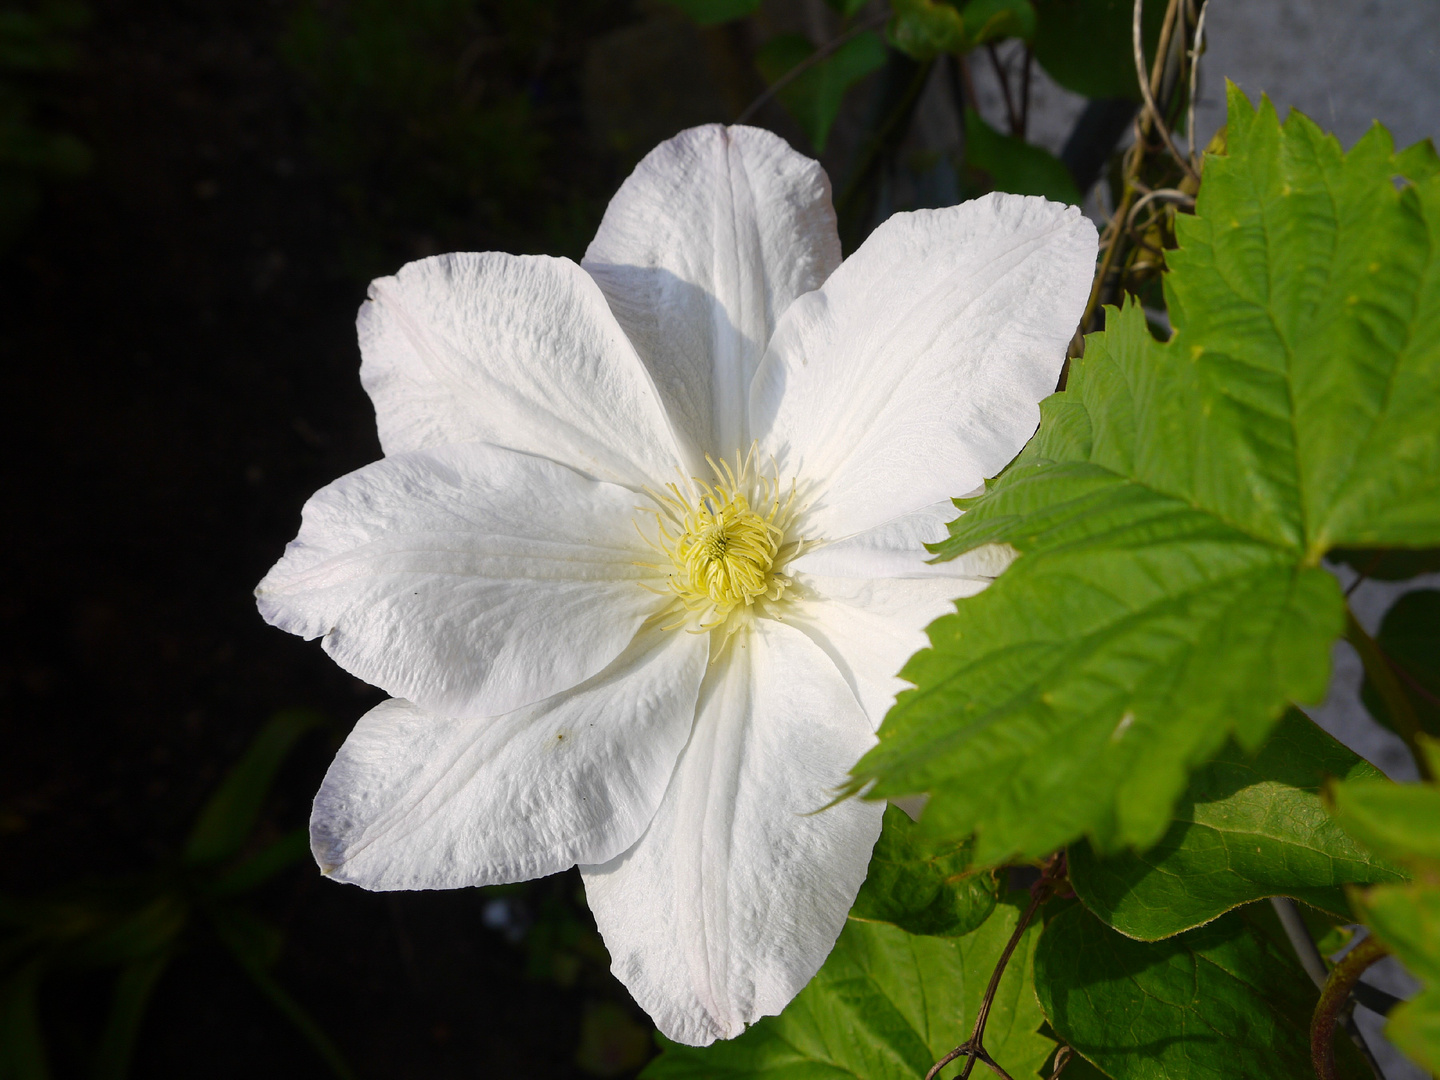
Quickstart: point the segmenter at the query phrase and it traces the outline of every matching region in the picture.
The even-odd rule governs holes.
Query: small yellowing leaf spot
[[[1205,349],[1203,345],[1196,344],[1191,347],[1190,354],[1192,361],[1198,360],[1202,356],[1205,351]]]

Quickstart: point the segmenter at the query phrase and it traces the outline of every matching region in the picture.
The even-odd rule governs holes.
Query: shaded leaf
[[[253,915],[235,908],[221,908],[211,912],[214,929],[232,957],[260,991],[281,1014],[285,1016],[335,1076],[345,1080],[354,1080],[354,1074],[337,1047],[323,1030],[272,976],[268,969],[278,954],[279,932]]]
[[[1406,580],[1420,574],[1440,571],[1440,549],[1357,549],[1335,548],[1326,556],[1332,561],[1345,563],[1365,577],[1388,581]]]
[[[1036,14],[1031,0],[970,0],[960,9],[971,48],[1009,38],[1017,38],[1029,41],[1036,31]]]
[[[50,1076],[42,1031],[40,1027],[36,1000],[41,968],[33,965],[9,973],[0,984],[0,1077],[4,1080],[46,1080]]]
[[[96,1054],[92,1075],[95,1080],[123,1080],[130,1075],[130,1065],[141,1025],[154,989],[170,960],[169,952],[162,952],[124,966],[117,977],[112,994],[111,1006]]]
[[[631,1073],[651,1056],[652,1048],[651,1029],[638,1023],[623,1006],[611,1001],[595,1002],[586,1002],[581,1020],[579,1041],[574,1060],[583,1073],[601,1077],[610,1077]]]
[[[309,710],[292,709],[279,712],[269,719],[204,807],[191,832],[184,851],[184,860],[191,865],[206,865],[220,862],[236,854],[252,831],[278,770],[300,737],[324,722],[319,714]]]
[[[1345,918],[1351,914],[1340,885],[1400,881],[1405,875],[1370,854],[1331,820],[1318,794],[1327,778],[1378,777],[1380,773],[1292,709],[1258,756],[1247,755],[1231,743],[1215,760],[1196,772],[1174,814],[1174,821],[1158,844],[1142,853],[1128,852],[1102,858],[1083,840],[1069,849],[1069,877],[1078,896],[1103,922],[1131,937],[1154,941],[1199,926],[1242,904],[1275,895],[1288,896]]]
[[[1003,134],[986,123],[974,109],[966,107],[965,116],[965,163],[988,174],[993,189],[1017,194],[1036,195],[1077,206],[1083,200],[1067,167],[1057,158],[1044,149],[1020,138]]]
[[[868,871],[851,912],[851,917],[865,921],[888,922],[916,935],[957,936],[967,934],[984,922],[994,909],[998,886],[992,873],[971,866],[972,841],[936,840],[923,834],[903,811],[892,805],[885,810],[883,831],[874,849]]]
[[[886,50],[883,40],[874,32],[864,32],[848,40],[831,54],[805,68],[778,92],[778,98],[801,125],[817,152],[823,152],[832,125],[839,111],[845,94],[850,87],[885,64]],[[763,46],[756,57],[756,64],[769,83],[774,83],[814,55],[815,49],[802,34],[786,34],[774,37]]]
[[[915,59],[925,61],[944,53],[963,53],[980,45],[1012,37],[1031,38],[1036,28],[1035,12],[1030,0],[971,0],[963,5],[942,0],[894,0],[886,35],[896,48]]]
[[[677,8],[701,26],[717,25],[753,14],[760,9],[761,0],[665,0],[665,2]]]
[[[247,860],[220,876],[209,889],[210,895],[217,898],[238,895],[258,887],[276,874],[308,856],[310,852],[308,827],[299,827]]]
[[[977,863],[1044,854],[1085,834],[1103,851],[1149,846],[1164,833],[1189,771],[1215,755],[1232,735],[1243,750],[1258,749],[1288,702],[1319,702],[1329,682],[1331,644],[1343,629],[1344,599],[1319,560],[1333,546],[1432,546],[1440,542],[1440,343],[1440,178],[1396,190],[1392,146],[1376,127],[1348,153],[1296,112],[1282,128],[1268,100],[1256,110],[1231,87],[1227,157],[1208,156],[1196,217],[1181,215],[1165,291],[1175,334],[1166,344],[1154,340],[1137,305],[1110,314],[1106,331],[1091,335],[1064,391],[1042,403],[1040,430],[1024,451],[951,528],[942,557],[989,543],[1008,543],[1021,555],[992,586],[928,628],[933,647],[913,658],[902,674],[918,687],[899,696],[873,749],[854,770],[854,791],[873,780],[875,798],[931,793],[922,823],[937,834],[977,835]]]
[[[1253,931],[1239,913],[1228,914],[1207,926],[1159,943],[1138,942],[1110,930],[1079,904],[1057,914],[1046,927],[1036,954],[1036,990],[1050,1023],[1058,1035],[1115,1080],[1228,1080],[1242,1074],[1249,1080],[1288,1080],[1311,1075],[1309,1027],[1318,992],[1293,957]],[[1345,1042],[1337,1055],[1342,1075],[1358,1079],[1365,1074]]]
[[[1037,18],[1034,46],[1035,58],[1057,83],[1076,93],[1093,98],[1127,98],[1137,101],[1141,98],[1133,54],[1132,37],[1133,3],[1129,0],[1034,0]],[[1142,30],[1147,59],[1153,60],[1166,5],[1158,0],[1148,0],[1143,15]]]
[[[189,922],[190,905],[177,893],[163,892],[128,910],[119,903],[110,911],[96,902],[84,916],[77,910],[73,938],[64,944],[62,955],[65,964],[82,967],[105,967],[118,964],[124,965],[147,960],[170,950]]]
[[[944,938],[910,935],[892,926],[850,920],[823,968],[779,1016],[762,1019],[736,1039],[700,1049],[665,1043],[665,1052],[640,1074],[648,1080],[772,1077],[788,1080],[838,1080],[863,1076],[869,1080],[909,1080],[924,1075],[934,1061],[967,1038],[987,981],[1020,916],[1019,898],[999,904],[991,918],[966,938]],[[1054,1046],[1038,1032],[1042,1018],[1029,984],[1037,926],[1025,934],[1002,979],[987,1027],[986,1048],[1016,1078],[1034,1075]]]
[[[1399,686],[1410,701],[1421,729],[1432,736],[1440,737],[1440,590],[1422,589],[1403,594],[1386,613],[1375,641],[1395,670]],[[1361,691],[1362,701],[1373,717],[1385,725],[1393,727],[1388,709],[1367,673]]]

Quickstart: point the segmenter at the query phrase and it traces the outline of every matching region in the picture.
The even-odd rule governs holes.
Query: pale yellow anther
[[[778,601],[791,583],[777,568],[799,551],[800,541],[786,535],[793,518],[794,489],[782,499],[777,479],[757,474],[753,449],[742,461],[737,452],[735,467],[706,458],[716,476],[712,484],[695,478],[685,491],[672,482],[664,493],[648,492],[659,508],[650,510],[658,524],[658,540],[651,543],[669,559],[668,587],[690,612],[700,615],[698,629],[708,629],[724,624],[735,609],[751,607],[759,599]]]

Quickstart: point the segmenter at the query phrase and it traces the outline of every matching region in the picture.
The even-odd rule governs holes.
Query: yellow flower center
[[[668,589],[689,611],[699,615],[699,629],[706,630],[723,624],[736,609],[752,607],[758,600],[778,601],[791,582],[776,568],[795,555],[801,546],[796,538],[786,536],[793,519],[794,489],[782,499],[777,479],[758,474],[753,451],[742,460],[737,453],[735,469],[706,457],[716,477],[712,484],[694,477],[685,490],[672,482],[663,493],[648,491],[658,508],[646,508],[658,521],[658,539],[649,542],[668,559]]]

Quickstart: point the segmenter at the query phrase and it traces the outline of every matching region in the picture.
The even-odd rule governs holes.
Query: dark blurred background
[[[609,0],[39,0],[0,6],[0,431],[5,439],[0,734],[0,918],[7,933],[0,1030],[9,1077],[118,1075],[128,1037],[136,1077],[325,1076],[327,1044],[362,1078],[631,1076],[653,1051],[649,1022],[614,981],[572,874],[512,889],[382,895],[325,882],[291,844],[336,745],[380,693],[340,671],[318,648],[263,625],[250,591],[297,529],[301,504],[320,485],[381,455],[359,379],[353,320],[368,279],[428,253],[470,248],[580,255],[616,186],[644,151],[688,124],[732,120],[765,86],[754,64],[754,21],[704,28],[664,4]],[[257,808],[228,852],[241,862],[281,841],[277,866],[213,913],[214,873],[190,859],[197,819],[272,715],[310,709],[290,744],[247,782]],[[804,2],[773,5],[768,33],[835,16]],[[758,116],[806,148],[799,127],[773,104]]]

